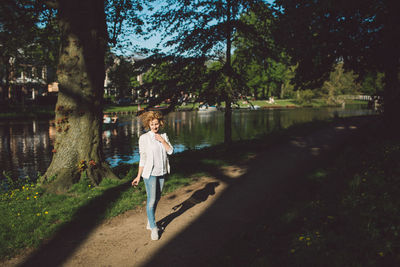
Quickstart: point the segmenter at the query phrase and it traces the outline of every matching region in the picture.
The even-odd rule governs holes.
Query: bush
[[[297,102],[302,105],[307,104],[311,104],[312,100],[314,97],[314,92],[312,90],[308,89],[306,90],[301,90],[297,91]]]

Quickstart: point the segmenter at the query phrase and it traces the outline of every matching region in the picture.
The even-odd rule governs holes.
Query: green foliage
[[[111,57],[114,59],[110,67],[108,72],[108,76],[110,81],[109,87],[114,88],[117,94],[117,98],[122,98],[126,96],[131,96],[133,87],[137,86],[136,77],[134,74],[134,66],[132,62],[128,59],[123,56]]]
[[[143,77],[143,85],[138,88],[142,91],[142,96],[146,96],[150,99],[149,106],[159,105],[164,101],[170,102],[169,103],[172,108],[179,103],[179,99],[185,94],[191,93],[197,95],[201,94],[201,89],[205,79],[206,68],[205,63],[205,58],[185,58],[172,56],[165,59],[160,60],[157,65],[152,66],[152,59],[142,61],[137,63],[139,67],[149,67],[148,64],[150,64],[150,68]],[[152,93],[152,97],[150,97],[150,92]]]
[[[383,81],[384,77],[383,73],[367,73],[369,74],[365,75],[363,81],[362,81],[360,90],[362,94],[367,95],[373,96],[374,95],[382,95],[384,86],[384,82]]]
[[[360,85],[356,82],[357,76],[351,71],[345,71],[343,67],[343,63],[338,63],[335,68],[330,74],[329,80],[325,81],[320,92],[326,100],[329,105],[341,104],[344,101],[338,97],[341,95],[356,95],[359,91]]]
[[[352,70],[361,75],[361,78],[370,73],[384,73],[385,77],[384,90],[384,103],[383,107],[386,121],[398,130],[397,118],[400,86],[399,71],[400,54],[398,50],[400,43],[399,38],[394,38],[398,33],[397,26],[400,22],[398,14],[400,10],[397,2],[392,0],[384,1],[367,1],[355,0],[350,4],[345,1],[336,2],[321,0],[310,1],[296,0],[276,0],[276,10],[279,15],[280,33],[279,43],[285,47],[294,64],[298,64],[295,80],[296,84],[304,88],[319,88],[326,81],[334,66],[339,61],[343,61],[345,70]],[[368,91],[372,92],[373,88],[369,87]]]
[[[312,90],[308,89],[306,90],[301,90],[297,91],[297,97],[296,99],[297,101],[300,105],[311,104],[312,101],[314,97],[314,92]]]
[[[247,93],[257,99],[262,98],[264,99],[270,96],[281,97],[293,97],[290,93],[293,89],[289,82],[293,76],[293,69],[287,66],[288,58],[276,44],[272,33],[276,23],[275,18],[272,14],[270,7],[267,5],[260,4],[241,16],[241,20],[247,27],[247,31],[238,31],[235,36],[234,46],[235,46],[233,65],[246,81]]]
[[[58,49],[59,41],[57,24],[55,22],[55,17],[54,10],[49,9],[47,15],[41,14],[42,10],[30,0],[4,0],[0,6],[0,23],[1,27],[0,34],[0,85],[3,89],[0,98],[9,101],[8,96],[9,92],[13,102],[23,102],[21,88],[15,85],[15,81],[18,72],[25,71],[29,76],[33,74],[40,77],[40,73],[43,68],[47,66],[47,80],[41,82],[49,82],[54,81],[54,76],[50,70],[54,70],[58,55]],[[48,22],[40,24],[45,16]]]

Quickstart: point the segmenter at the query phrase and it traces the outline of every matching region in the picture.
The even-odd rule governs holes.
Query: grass
[[[115,105],[108,105],[104,107],[104,112],[108,113],[119,112],[137,112],[138,110],[138,105],[121,106]],[[140,105],[141,108],[143,108],[146,106],[144,105]]]
[[[19,106],[15,106],[7,107],[6,111],[2,110],[0,113],[0,118],[25,118],[52,117],[55,115],[54,108],[52,105],[46,106],[33,105],[31,106],[24,106],[26,107]]]
[[[261,213],[259,223],[250,225],[249,229],[238,234],[238,239],[226,247],[220,258],[215,261],[219,264],[226,266],[245,261],[248,266],[400,266],[400,163],[400,141],[398,136],[388,135],[383,132],[383,128],[376,125],[368,125],[363,130],[363,135],[349,143],[336,155],[314,169],[296,178],[296,183],[279,193],[281,197],[265,215]]]

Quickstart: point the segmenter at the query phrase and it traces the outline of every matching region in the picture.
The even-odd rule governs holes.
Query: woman
[[[171,155],[173,151],[173,148],[169,141],[166,133],[159,134],[160,129],[164,124],[164,120],[161,113],[153,111],[149,111],[141,115],[140,118],[145,128],[150,130],[139,137],[139,149],[140,159],[137,177],[132,182],[132,186],[136,186],[139,184],[141,177],[143,177],[146,189],[147,197],[147,201],[146,208],[148,221],[147,225],[147,229],[151,230],[151,240],[159,240],[159,234],[155,219],[155,211],[157,203],[160,198],[166,174],[170,172],[170,168],[167,154]]]

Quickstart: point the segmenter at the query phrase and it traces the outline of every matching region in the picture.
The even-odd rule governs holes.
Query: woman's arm
[[[138,173],[136,177],[132,182],[132,186],[136,186],[139,184],[141,176],[143,172],[144,166],[146,159],[145,147],[144,142],[145,142],[144,139],[143,134],[139,139],[139,152],[140,158],[138,170]]]

